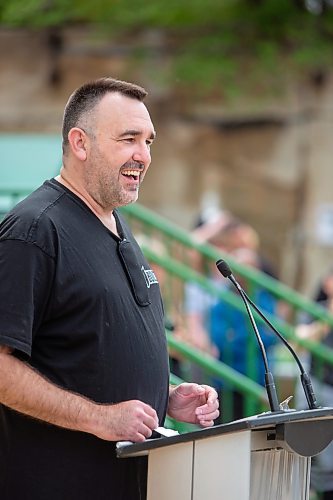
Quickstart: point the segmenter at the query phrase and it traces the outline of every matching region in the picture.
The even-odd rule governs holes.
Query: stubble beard
[[[90,194],[93,198],[102,208],[111,210],[114,208],[134,203],[138,199],[139,187],[137,189],[129,190],[124,188],[120,181],[121,175],[120,171],[121,167],[117,170],[110,166],[105,157],[104,157],[97,148],[91,159],[90,165],[85,169],[85,179],[87,188]]]
[[[99,190],[101,203],[104,205],[104,208],[114,208],[124,206],[133,203],[138,200],[138,195],[139,189],[131,190],[125,190],[123,186],[119,182],[119,178],[115,177],[111,178],[109,177],[103,180],[101,178],[100,188]]]

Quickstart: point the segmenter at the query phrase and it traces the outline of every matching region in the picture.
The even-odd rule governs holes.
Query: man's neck
[[[119,236],[113,211],[106,211],[101,208],[95,201],[85,190],[78,185],[76,186],[74,182],[72,182],[69,175],[65,172],[63,167],[62,167],[59,175],[55,178],[59,183],[63,185],[81,199],[109,230],[113,232],[116,236],[120,237]]]

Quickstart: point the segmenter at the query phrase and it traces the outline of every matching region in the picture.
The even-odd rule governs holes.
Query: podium
[[[309,500],[311,457],[323,451],[333,439],[333,408],[321,408],[321,409],[298,411],[291,410],[273,413],[266,413],[205,429],[165,438],[151,439],[141,443],[130,443],[126,442],[117,444],[117,456],[121,459],[129,459],[135,456],[148,455],[147,500]]]

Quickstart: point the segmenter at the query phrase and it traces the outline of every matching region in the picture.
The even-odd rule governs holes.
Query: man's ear
[[[85,161],[87,158],[87,137],[84,131],[80,128],[74,127],[69,131],[68,138],[69,144],[73,154],[81,161]]]

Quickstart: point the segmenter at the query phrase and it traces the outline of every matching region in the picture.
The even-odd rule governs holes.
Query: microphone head
[[[224,260],[221,259],[216,262],[216,264],[217,268],[222,275],[226,278],[229,278],[232,274],[232,272],[229,266]]]

